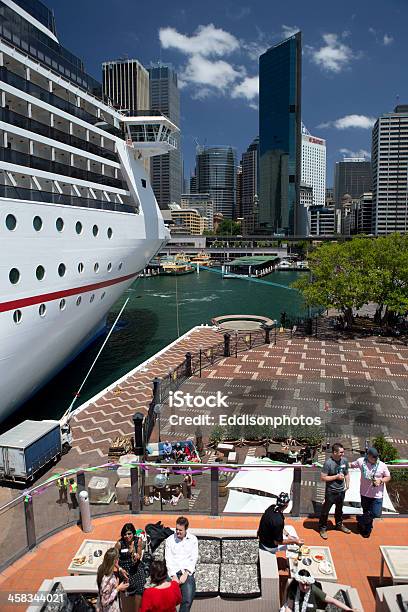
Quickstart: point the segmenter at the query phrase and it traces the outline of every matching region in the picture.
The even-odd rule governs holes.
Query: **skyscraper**
[[[305,184],[310,185],[313,189],[313,205],[318,206],[325,206],[326,190],[326,141],[320,138],[313,136],[302,125],[302,150],[301,161],[302,165],[301,174],[301,179]]]
[[[259,138],[257,136],[242,155],[242,216],[247,219],[253,212],[255,197],[258,193],[259,142]]]
[[[134,59],[120,59],[102,63],[103,79],[103,94],[111,100],[113,104],[122,110],[146,110],[150,108],[149,79],[149,75],[147,71],[138,60]]]
[[[226,218],[233,219],[235,214],[236,190],[236,151],[230,146],[216,146],[212,147],[201,147],[197,149],[196,163],[197,188],[199,193],[209,193],[214,203],[214,212],[221,212]]]
[[[394,232],[408,233],[408,105],[398,105],[393,112],[382,115],[374,125],[372,139],[373,189],[373,234],[388,234]]]
[[[260,56],[259,67],[260,90],[259,95],[260,181],[259,206],[259,224],[261,229],[278,233],[293,234],[297,232],[297,215],[299,206],[301,171],[301,33],[299,32],[293,36],[273,47]]]
[[[335,205],[337,209],[341,208],[342,199],[347,194],[351,196],[351,200],[358,200],[363,193],[372,191],[372,181],[371,162],[363,158],[345,158],[341,161],[335,163],[334,193]]]
[[[172,202],[180,203],[182,178],[182,169],[180,145],[180,140],[178,135],[179,144],[178,149],[165,155],[151,157],[151,183],[160,209],[166,209]],[[159,110],[171,120],[175,125],[180,126],[180,94],[177,81],[177,74],[170,65],[161,65],[149,67],[150,85],[150,102],[152,110]]]

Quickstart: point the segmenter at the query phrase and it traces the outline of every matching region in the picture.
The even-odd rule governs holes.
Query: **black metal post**
[[[210,467],[211,473],[211,516],[219,516],[219,473],[218,467]]]
[[[29,550],[33,549],[36,545],[36,539],[35,524],[34,513],[32,497],[28,494],[23,503],[24,503],[25,522],[26,526],[27,543]]]
[[[187,377],[191,377],[192,375],[192,357],[191,352],[187,352],[186,354],[186,358],[185,362],[186,366],[186,370],[185,373]]]
[[[145,440],[143,424],[145,418],[143,414],[137,411],[133,416],[134,428],[134,438],[135,454],[141,456],[145,457],[146,451],[146,440]]]
[[[140,513],[140,509],[141,507],[140,503],[139,482],[139,467],[132,467],[130,471],[131,483],[131,513],[136,514]]]
[[[85,479],[85,473],[82,471],[81,471],[76,474],[77,482],[78,496],[80,492],[86,490]]]
[[[153,381],[153,403],[154,405],[158,403],[160,403],[160,389],[161,379],[157,377],[155,377]]]
[[[235,332],[235,358],[237,358],[238,348],[238,332]]]
[[[302,470],[301,466],[297,466],[293,468],[294,470],[294,475],[292,491],[293,497],[292,511],[291,515],[296,517],[300,516],[301,494],[301,478]]]
[[[224,357],[230,357],[230,339],[231,337],[229,333],[225,333],[224,336]]]
[[[274,335],[274,345],[276,345],[277,341],[277,325],[275,320]]]
[[[201,379],[202,375],[202,349],[200,346],[199,353],[199,376]]]

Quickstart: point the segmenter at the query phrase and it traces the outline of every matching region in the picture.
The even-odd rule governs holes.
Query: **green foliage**
[[[391,468],[390,471],[391,478],[391,482],[396,483],[404,483],[408,482],[408,469],[406,468]]]
[[[219,425],[215,425],[212,430],[210,434],[209,439],[211,443],[216,444],[220,443],[225,437],[225,428]]]
[[[372,442],[372,446],[378,450],[380,457],[383,462],[388,463],[395,460],[399,458],[399,453],[397,449],[388,441],[382,436],[377,436]]]
[[[223,219],[219,225],[216,234],[218,235],[222,235],[226,236],[231,235],[240,235],[242,231],[241,224],[234,221],[230,219]]]
[[[301,291],[307,305],[326,309],[334,308],[341,312],[347,322],[352,324],[353,310],[371,302],[377,304],[380,322],[388,322],[391,315],[404,314],[408,309],[408,235],[393,234],[388,236],[373,239],[363,236],[354,237],[351,241],[339,243],[325,243],[309,254],[308,259],[311,274],[304,276],[292,285]]]

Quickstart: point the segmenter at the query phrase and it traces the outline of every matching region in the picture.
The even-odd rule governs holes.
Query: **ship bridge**
[[[151,157],[156,155],[165,154],[177,149],[178,145],[176,135],[180,131],[178,127],[159,111],[154,110],[140,110],[136,111],[130,111],[125,114],[121,120],[123,124],[127,142],[140,152],[141,157]]]

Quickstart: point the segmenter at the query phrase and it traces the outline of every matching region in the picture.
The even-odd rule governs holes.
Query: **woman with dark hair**
[[[119,566],[127,572],[129,585],[126,593],[121,598],[122,609],[126,612],[138,612],[140,607],[141,597],[143,593],[145,581],[145,575],[143,566],[141,562],[142,554],[142,539],[137,537],[135,526],[131,523],[126,523],[122,528],[121,533],[121,537],[115,546],[119,553]]]
[[[97,582],[99,595],[97,607],[99,612],[120,612],[119,593],[126,590],[129,585],[126,571],[120,568],[118,563],[119,559],[119,554],[117,548],[109,548],[105,554],[102,562],[97,571]],[[121,573],[125,581],[120,583],[118,575]]]
[[[177,580],[169,580],[167,568],[165,561],[156,560],[151,563],[150,574],[152,587],[145,590],[143,594],[140,612],[176,612],[176,606],[180,604],[182,600],[181,591]]]

